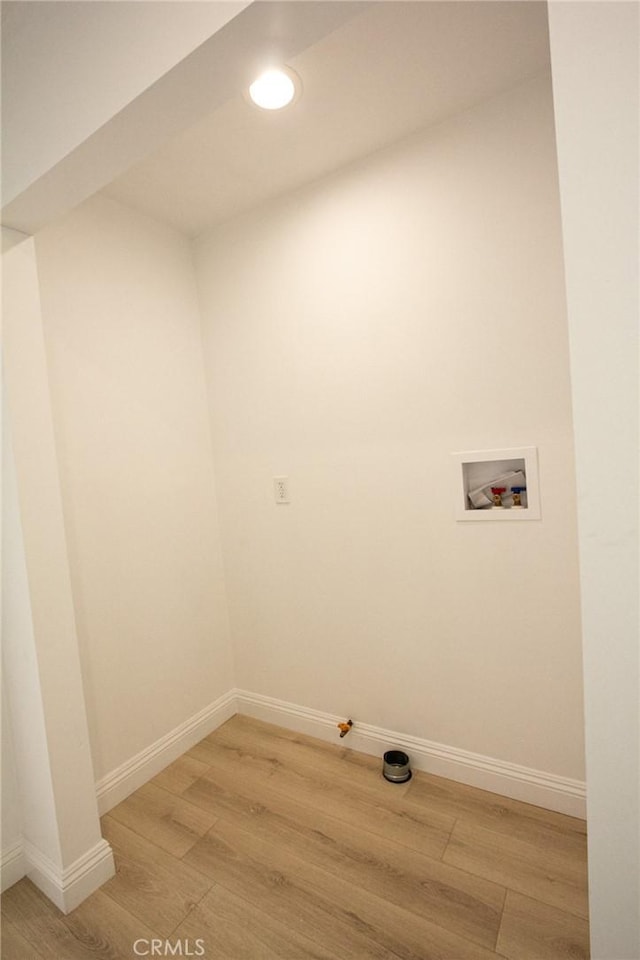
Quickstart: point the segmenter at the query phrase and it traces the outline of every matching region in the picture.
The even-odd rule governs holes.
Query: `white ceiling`
[[[193,0],[164,0],[160,14],[157,3],[95,0],[88,4],[82,0],[2,0],[0,11],[2,22],[2,202],[8,203],[114,115],[247,6],[249,0],[208,0],[204,3]]]
[[[302,77],[303,95],[293,106],[278,113],[260,111],[245,100],[242,91],[112,182],[104,192],[192,235],[264,201],[299,186],[334,169],[549,69],[546,3],[479,0],[473,2],[383,0],[363,6],[362,12],[288,62]]]
[[[267,57],[286,62],[363,10],[362,0],[293,0],[120,0],[20,0],[13,2],[2,1],[2,225],[31,235],[65,214],[166,143],[234,97],[261,71]]]

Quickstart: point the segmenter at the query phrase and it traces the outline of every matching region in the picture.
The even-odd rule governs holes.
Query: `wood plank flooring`
[[[588,944],[585,822],[418,772],[408,784],[388,784],[381,776],[381,761],[288,730],[237,715],[102,818],[103,832],[114,850],[118,874],[65,918],[27,879],[16,884],[2,898],[2,956],[6,960],[132,960],[153,939],[161,942],[162,955],[201,955],[206,960],[496,960],[587,960]]]

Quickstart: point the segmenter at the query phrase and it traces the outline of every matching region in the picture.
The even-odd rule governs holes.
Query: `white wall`
[[[20,808],[20,797],[14,758],[12,736],[4,676],[0,677],[0,772],[0,862],[2,869],[1,885],[2,889],[13,880],[13,876],[9,877],[9,869],[6,863],[6,857],[21,840],[22,832],[22,820]],[[0,495],[0,524],[3,532],[7,521],[7,508],[5,475],[7,470],[6,455],[3,448]],[[6,443],[6,418],[3,395],[3,413],[1,426],[3,446]],[[7,236],[5,241],[5,230],[2,234],[3,248],[10,245],[14,238]],[[0,614],[3,613],[4,592],[0,590]],[[7,563],[5,553],[3,549],[2,562],[3,572]],[[0,664],[0,671],[4,674],[3,664]]]
[[[55,813],[55,805],[34,631],[15,465],[6,405],[3,398],[2,500],[2,654],[3,681],[2,782],[2,851],[5,855],[25,829],[28,839],[53,862],[60,859],[60,844]],[[16,759],[19,763],[20,779],[17,770]],[[53,727],[56,721],[52,716],[50,722]]]
[[[640,953],[640,736],[638,564],[638,445],[639,185],[638,180],[640,96],[639,69],[639,7],[628,3],[554,3],[550,4],[550,31],[562,206],[575,428],[585,673],[587,789],[592,955],[595,960],[636,960]],[[619,495],[611,495],[612,464],[618,479]]]
[[[101,838],[79,656],[50,399],[34,242],[29,238],[3,254],[3,324],[4,366],[8,417],[3,409],[3,521],[2,618],[4,682],[11,719],[15,761],[21,801],[25,861],[30,878],[66,913],[115,872],[110,845]]]
[[[17,778],[12,735],[4,681],[2,682],[2,703],[1,701],[2,718],[0,759],[2,775],[0,783],[1,792],[0,799],[0,861],[4,859],[22,839],[22,821],[20,796]],[[5,863],[2,863],[2,888],[5,888]],[[7,881],[11,882],[16,878],[7,876]]]
[[[196,247],[227,580],[239,686],[252,691],[569,777],[583,777],[581,671],[574,474],[565,309],[551,91],[544,77],[202,236]],[[529,523],[455,523],[449,454],[457,450],[527,445],[538,445],[543,520]],[[271,477],[289,476],[292,504],[274,505]]]
[[[96,780],[101,778],[205,707],[234,685],[216,514],[213,467],[194,276],[187,241],[172,230],[107,199],[95,197],[63,221],[39,233],[36,243],[47,353],[76,616]]]

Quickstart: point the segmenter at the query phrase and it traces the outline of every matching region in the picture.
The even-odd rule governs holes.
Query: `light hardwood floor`
[[[207,960],[383,960],[577,960],[588,957],[585,822],[418,772],[408,784],[389,784],[381,776],[381,761],[351,751],[339,740],[333,745],[237,715],[105,816],[101,825],[114,851],[118,874],[66,918],[25,879],[3,896],[2,957],[6,960],[129,960],[152,948],[144,941],[161,940],[162,955],[199,954]]]

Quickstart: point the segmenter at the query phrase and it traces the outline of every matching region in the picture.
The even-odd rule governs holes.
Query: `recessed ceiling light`
[[[299,95],[300,87],[300,81],[297,75],[288,68],[273,68],[260,75],[249,87],[249,95],[253,103],[263,109],[272,110],[278,110],[288,105]]]

